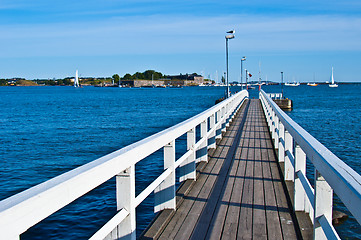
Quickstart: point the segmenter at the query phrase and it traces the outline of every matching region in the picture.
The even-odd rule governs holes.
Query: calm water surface
[[[128,89],[87,87],[80,89],[69,87],[0,87],[0,136],[1,142],[0,199],[4,199],[14,194],[139,140],[182,121],[214,105],[214,100],[224,95],[224,89],[201,87],[174,89]],[[291,117],[339,157],[360,173],[361,169],[360,121],[361,117],[361,85],[341,85],[336,89],[331,89],[326,86],[309,87],[305,86],[284,88],[284,93],[294,101],[294,110],[289,113]],[[53,215],[23,234],[23,239],[87,239],[116,213],[115,192],[115,180],[111,180]],[[159,151],[136,165],[136,185],[138,194],[162,169],[162,152]],[[152,196],[137,208],[138,216],[138,231],[144,228],[152,218],[153,201]],[[360,226],[351,216],[345,224],[337,228],[342,238],[348,239],[361,238]],[[264,86],[266,92],[278,92],[280,88],[276,86]],[[335,204],[337,209],[346,211],[336,197]],[[258,91],[250,90],[250,97],[257,97]],[[178,143],[177,154],[185,149]],[[182,143],[182,138],[177,142]]]

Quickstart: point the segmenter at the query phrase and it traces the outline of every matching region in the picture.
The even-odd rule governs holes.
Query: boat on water
[[[318,84],[316,83],[307,83],[307,86],[318,86]]]
[[[80,87],[78,74],[78,70],[76,70],[76,72],[74,82],[74,87]]]
[[[283,85],[287,86],[291,86],[296,87],[300,85],[300,83],[299,82],[295,82],[293,83],[286,83]]]
[[[332,66],[331,77],[331,84],[329,84],[329,87],[336,88],[334,87],[338,87],[338,83],[337,85],[334,81],[333,68]]]

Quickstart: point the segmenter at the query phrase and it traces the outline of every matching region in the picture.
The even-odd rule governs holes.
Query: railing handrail
[[[306,154],[309,159],[320,173],[356,219],[361,225],[361,176],[329,150],[316,139],[295,122],[275,104],[267,94],[261,89],[261,94],[271,107],[288,132],[289,132],[297,143]]]
[[[24,232],[29,228],[88,192],[135,164],[184,134],[191,129],[199,125],[217,112],[224,108],[234,101],[239,105],[248,95],[248,91],[242,91],[229,98],[193,117],[146,138],[79,167],[26,190],[8,198],[0,201],[0,234],[11,234],[6,237],[15,237]]]

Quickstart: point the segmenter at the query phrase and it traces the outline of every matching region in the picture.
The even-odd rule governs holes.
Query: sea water
[[[59,175],[176,124],[205,110],[214,105],[215,100],[223,96],[225,89],[220,87],[191,87],[158,89],[160,88],[102,88],[86,87],[82,88],[64,87],[0,87],[0,146],[1,158],[0,181],[0,199],[4,199],[23,190]],[[302,86],[293,88],[284,86],[284,94],[294,101],[294,110],[288,113],[291,117],[360,174],[360,140],[361,98],[359,94],[361,90],[360,85],[341,85],[336,90],[321,85],[316,87]],[[52,215],[23,234],[23,239],[87,239],[116,213],[115,180],[111,180]],[[162,152],[156,152],[136,165],[136,185],[138,193],[162,171]],[[137,208],[137,229],[138,233],[147,226],[153,217],[153,200],[151,196]],[[360,226],[351,216],[344,224],[336,228],[342,238],[361,238]],[[280,86],[262,86],[266,92],[280,92]],[[336,197],[335,204],[337,209],[348,212]],[[250,90],[250,97],[258,98],[258,90]],[[185,144],[177,144],[177,149],[183,149]],[[236,88],[231,91],[240,90]]]

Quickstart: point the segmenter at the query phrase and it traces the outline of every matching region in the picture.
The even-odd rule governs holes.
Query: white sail
[[[329,87],[338,87],[338,86],[336,83],[335,85],[333,72],[333,68],[332,66],[331,77],[331,84],[329,84]]]
[[[79,87],[78,71],[77,69],[76,72],[74,83],[74,87]]]
[[[332,66],[331,77],[331,84],[334,84],[334,77],[333,72],[333,68]]]

